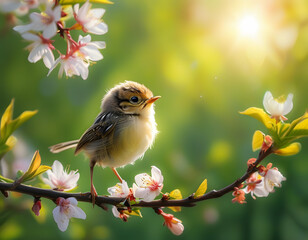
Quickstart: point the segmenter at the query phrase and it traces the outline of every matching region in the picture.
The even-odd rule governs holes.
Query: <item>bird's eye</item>
[[[130,101],[133,103],[137,103],[139,100],[140,99],[136,96],[134,96],[130,98]]]

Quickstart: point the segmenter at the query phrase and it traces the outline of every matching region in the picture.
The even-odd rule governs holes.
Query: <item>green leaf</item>
[[[253,136],[252,145],[252,150],[255,151],[261,148],[264,140],[264,135],[266,135],[262,132],[258,130],[256,131],[255,132]]]
[[[88,0],[61,0],[58,2],[62,5],[73,5],[79,3],[84,3]],[[112,4],[114,3],[108,0],[91,0],[89,1],[93,3],[108,4]]]
[[[288,146],[284,148],[279,149],[274,152],[275,154],[283,156],[289,156],[297,154],[300,150],[301,148],[301,144],[297,142],[293,142],[295,143],[292,143]]]
[[[3,115],[2,114],[1,123],[1,136],[2,134],[2,130],[6,124],[8,124],[12,119],[14,107],[14,99],[12,99],[9,105],[6,109]]]
[[[197,197],[201,196],[206,192],[207,188],[207,179],[205,179],[200,185],[194,195],[194,198],[199,198]]]
[[[242,112],[240,112],[240,114],[247,115],[252,117],[256,119],[262,123],[264,124],[267,129],[272,129],[274,125],[275,127],[276,121],[276,120],[271,118],[263,109],[259,108],[252,107]]]
[[[14,136],[10,136],[7,140],[5,144],[0,144],[0,159],[9,151],[14,147],[17,141],[17,140]]]
[[[168,198],[174,200],[178,200],[182,199],[182,195],[180,190],[178,189],[173,190],[168,196],[170,197]],[[168,207],[175,212],[179,212],[181,211],[181,207],[177,206],[173,207]]]
[[[14,181],[14,180],[7,178],[6,178],[1,175],[0,176],[0,181],[9,183],[13,183]]]
[[[18,118],[14,119],[13,119],[14,99],[13,99],[7,108],[2,116],[1,121],[0,140],[0,144],[4,144],[10,136],[18,127],[37,113],[37,111],[26,111],[21,114]]]

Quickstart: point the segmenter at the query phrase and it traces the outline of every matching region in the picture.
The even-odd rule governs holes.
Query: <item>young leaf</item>
[[[14,99],[13,99],[5,111],[1,119],[0,141],[1,144],[5,143],[11,134],[23,123],[29,119],[37,113],[37,111],[26,111],[21,114],[18,118],[14,119],[13,119]]]
[[[12,99],[9,105],[6,109],[3,115],[2,114],[1,123],[1,132],[2,130],[6,124],[8,124],[12,119],[14,107],[14,99]],[[2,131],[1,134],[2,136]]]
[[[142,218],[142,215],[140,210],[138,209],[132,209],[132,211],[130,212],[127,210],[125,210],[122,212],[128,215],[135,216],[140,216],[138,217]]]
[[[276,150],[274,153],[278,155],[284,156],[288,156],[297,154],[300,150],[301,148],[301,144],[297,142],[295,142],[286,147],[281,149]]]
[[[255,151],[261,148],[264,140],[264,135],[266,135],[262,132],[258,130],[256,131],[255,132],[253,136],[252,145],[252,150]]]
[[[14,180],[6,178],[1,175],[0,176],[0,182],[2,182],[13,183],[14,181]]]
[[[180,190],[178,189],[176,189],[172,191],[169,195],[169,199],[178,200],[182,199],[182,195]],[[181,207],[175,206],[177,207],[168,207],[175,212],[177,212],[181,211]]]
[[[200,185],[194,195],[194,198],[199,198],[197,197],[201,196],[206,192],[207,188],[207,179],[205,179]]]
[[[0,144],[0,159],[9,151],[14,147],[17,141],[17,140],[14,136],[10,136],[7,140],[5,144]]]
[[[262,123],[264,124],[267,129],[272,129],[275,124],[276,124],[276,120],[271,118],[263,109],[259,108],[251,107],[242,112],[240,112],[240,114],[247,115],[252,117],[256,119]]]
[[[36,151],[33,157],[29,167],[27,171],[20,177],[18,181],[19,183],[27,181],[48,170],[52,168],[51,167],[43,165],[41,165],[41,159],[40,155],[38,151]]]

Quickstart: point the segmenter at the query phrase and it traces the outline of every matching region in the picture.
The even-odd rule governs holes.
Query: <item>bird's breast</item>
[[[141,158],[149,147],[153,144],[155,137],[157,133],[156,124],[154,117],[144,118],[140,116],[132,116],[122,127],[116,130],[113,143],[111,147],[109,148],[108,157],[102,160],[100,163],[102,166],[117,167],[121,167],[133,162],[139,158]]]

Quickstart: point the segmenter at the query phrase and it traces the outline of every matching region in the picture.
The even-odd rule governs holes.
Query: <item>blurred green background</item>
[[[98,113],[101,99],[108,89],[125,80],[131,80],[146,84],[155,94],[163,96],[156,104],[156,118],[160,132],[152,149],[147,151],[143,159],[118,170],[122,177],[131,185],[134,181],[134,176],[143,172],[149,172],[152,165],[159,167],[164,175],[164,191],[169,192],[176,188],[180,189],[185,198],[195,191],[204,178],[208,178],[208,190],[219,189],[231,183],[246,171],[246,160],[257,155],[251,151],[251,141],[254,130],[267,131],[260,123],[238,112],[252,106],[261,107],[265,91],[269,90],[277,97],[283,94],[294,93],[294,108],[287,117],[291,120],[302,115],[307,108],[308,76],[308,6],[307,0],[262,0],[258,1],[196,0],[160,0],[154,1],[120,0],[111,5],[103,5],[106,10],[104,19],[110,29],[104,36],[93,36],[93,40],[106,40],[107,48],[102,51],[105,59],[90,67],[89,78],[85,81],[78,77],[57,79],[58,68],[48,77],[43,63],[32,64],[27,61],[28,52],[23,49],[27,45],[17,33],[5,27],[5,17],[1,14],[0,63],[1,74],[0,93],[0,114],[15,97],[15,116],[26,110],[38,109],[39,113],[19,129],[15,134],[19,140],[14,152],[6,155],[7,175],[12,169],[25,168],[37,148],[40,152],[43,164],[50,165],[57,159],[73,170],[78,169],[81,175],[77,191],[90,191],[88,162],[82,154],[74,157],[72,149],[54,156],[48,150],[48,146],[64,141],[76,139],[92,124]],[[193,208],[184,208],[174,215],[183,221],[185,232],[179,237],[173,236],[167,228],[162,226],[163,219],[150,209],[142,209],[143,218],[131,217],[127,223],[113,217],[111,211],[107,212],[85,203],[78,204],[87,213],[87,220],[72,219],[67,231],[63,233],[58,230],[51,213],[55,205],[44,198],[42,202],[46,213],[39,217],[34,217],[30,210],[33,199],[29,196],[12,195],[7,200],[0,196],[0,239],[201,239],[308,239],[308,139],[301,139],[302,150],[299,154],[289,157],[270,156],[265,163],[271,161],[288,179],[270,197],[254,200],[247,194],[247,205],[231,204],[231,193],[219,199],[202,202]],[[118,182],[111,170],[96,167],[94,174],[94,183],[99,194],[107,194],[107,188]]]

